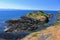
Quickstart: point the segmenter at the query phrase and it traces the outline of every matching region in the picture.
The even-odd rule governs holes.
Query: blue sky
[[[20,9],[33,10],[60,10],[60,0],[0,0],[0,9]]]

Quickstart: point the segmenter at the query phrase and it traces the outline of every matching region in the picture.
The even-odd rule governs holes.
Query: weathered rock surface
[[[60,12],[59,10],[57,18],[57,22],[60,23]]]
[[[60,24],[57,25],[53,26],[51,26],[49,27],[44,30],[32,33],[24,38],[20,40],[60,40]]]
[[[28,32],[34,31],[40,27],[41,26],[45,26],[43,25],[49,22],[49,19],[50,15],[48,15],[41,11],[37,11],[39,12],[32,12],[26,15],[21,17],[22,18],[18,19],[12,20],[14,19],[10,20],[7,20],[6,22],[8,25],[9,29],[4,32],[19,32],[30,31]]]

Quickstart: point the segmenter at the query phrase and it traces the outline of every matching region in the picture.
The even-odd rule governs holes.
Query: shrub
[[[53,25],[54,26],[60,24],[58,22],[54,22]]]
[[[33,37],[37,37],[38,35],[38,33],[35,33],[31,36]]]

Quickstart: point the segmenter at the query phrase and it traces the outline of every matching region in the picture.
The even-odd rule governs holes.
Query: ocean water
[[[6,27],[5,21],[7,20],[14,19],[16,19],[14,18],[18,19],[22,16],[25,15],[30,12],[35,11],[37,10],[0,10],[0,31],[2,32]],[[43,11],[48,14],[53,14],[53,16],[49,23],[47,24],[51,25],[54,21],[56,21],[57,16],[58,12],[56,11],[45,11],[47,10]]]

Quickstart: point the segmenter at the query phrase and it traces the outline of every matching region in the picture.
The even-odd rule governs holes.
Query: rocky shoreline
[[[42,11],[38,11],[36,12],[32,12],[28,14],[23,16],[19,19],[17,19],[7,20],[6,23],[8,24],[9,28],[9,29],[4,32],[22,32],[26,31],[33,32],[37,30],[38,28],[42,26],[42,27],[46,25],[44,24],[47,24],[49,22],[49,18],[53,17],[52,16],[51,14],[46,14]]]

